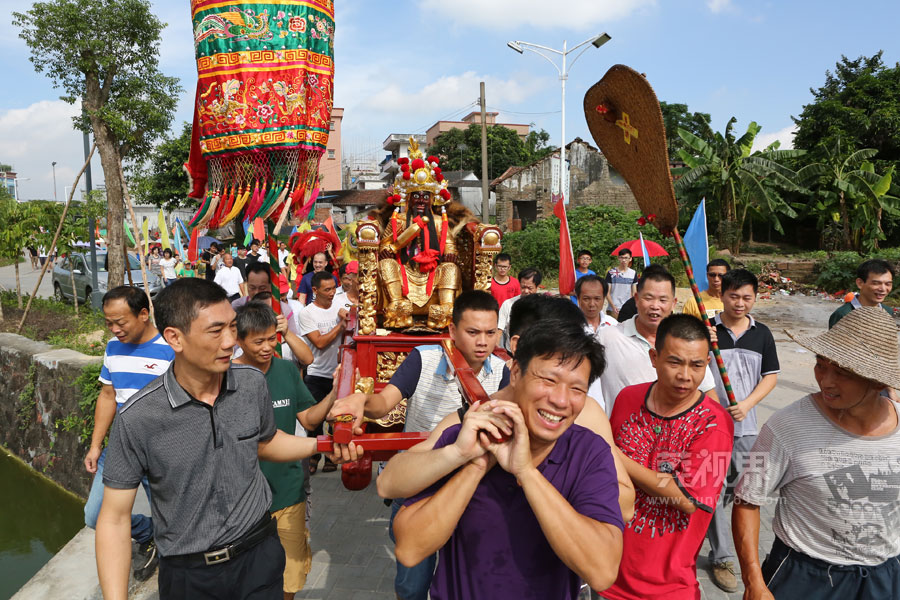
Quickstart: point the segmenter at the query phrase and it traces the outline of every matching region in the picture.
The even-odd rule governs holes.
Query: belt
[[[277,521],[267,511],[261,520],[245,534],[231,543],[219,548],[197,553],[162,557],[163,561],[173,564],[187,567],[208,566],[227,562],[246,552],[271,535],[277,534]]]

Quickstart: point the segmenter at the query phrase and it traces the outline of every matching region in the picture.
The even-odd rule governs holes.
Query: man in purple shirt
[[[519,340],[511,374],[512,402],[495,401],[466,412],[463,423],[446,429],[431,452],[430,468],[453,472],[406,502],[394,521],[397,559],[410,566],[439,549],[440,554],[430,593],[433,600],[465,599],[575,599],[582,580],[599,592],[615,582],[622,551],[622,518],[618,503],[617,477],[610,447],[601,437],[573,423],[583,407],[590,382],[599,377],[605,365],[602,347],[574,322],[548,319],[531,327]],[[503,434],[510,437],[505,441],[495,441]]]

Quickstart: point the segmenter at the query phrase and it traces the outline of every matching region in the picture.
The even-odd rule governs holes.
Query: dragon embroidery
[[[273,40],[274,36],[269,27],[267,10],[256,16],[252,10],[247,9],[243,11],[232,11],[209,15],[203,18],[194,30],[195,47],[208,38],[223,39],[234,41],[246,41],[251,39],[265,41]]]

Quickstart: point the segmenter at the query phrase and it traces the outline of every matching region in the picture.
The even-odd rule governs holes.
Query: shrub
[[[862,256],[852,251],[838,252],[832,253],[826,258],[819,261],[819,270],[815,285],[831,294],[840,291],[851,291],[856,289],[856,270],[860,263],[872,258],[881,258],[887,260],[897,272],[900,261],[900,248],[890,248],[881,250],[870,255]],[[900,290],[895,278],[894,290]],[[896,293],[891,295],[896,297]]]
[[[641,227],[636,221],[642,214],[638,211],[625,211],[617,207],[601,206],[582,206],[567,210],[574,254],[583,248],[593,253],[592,270],[601,275],[616,264],[616,258],[609,255],[619,244],[639,237],[639,233],[643,233],[645,239],[660,243],[670,254],[666,257],[655,257],[650,260],[665,265],[673,274],[681,287],[688,284],[673,238],[664,238],[653,225]],[[528,267],[535,267],[551,278],[558,276],[559,258],[559,218],[552,216],[530,224],[524,230],[506,234],[503,239],[503,250],[512,256],[513,272]],[[641,270],[643,262],[638,251],[635,256],[636,270]]]

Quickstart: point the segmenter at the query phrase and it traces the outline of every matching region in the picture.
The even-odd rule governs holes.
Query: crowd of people
[[[84,465],[96,477],[85,509],[86,523],[97,528],[97,568],[106,598],[126,598],[132,539],[137,545],[134,576],[145,579],[159,565],[160,598],[291,598],[303,587],[310,568],[310,477],[320,466],[313,437],[327,420],[351,418],[358,433],[365,418],[378,419],[406,400],[405,431],[429,432],[428,440],[388,461],[376,479],[377,493],[391,502],[389,534],[395,545],[398,599],[511,598],[698,599],[697,561],[704,539],[709,540],[712,581],[726,592],[738,590],[737,562],[748,599],[888,598],[900,596],[900,415],[892,389],[900,388],[897,327],[882,303],[892,286],[893,270],[884,260],[866,261],[857,271],[859,293],[834,313],[826,333],[794,339],[816,355],[815,377],[820,389],[772,415],[762,426],[755,409],[775,387],[780,369],[774,336],[753,314],[759,280],[750,272],[716,259],[707,265],[709,288],[701,298],[710,327],[692,300],[676,315],[676,280],[663,266],[649,265],[638,276],[626,249],[603,277],[591,270],[591,253],[578,252],[574,298],[541,293],[542,272],[529,266],[512,275],[509,255],[496,255],[490,291],[465,290],[454,301],[449,336],[491,400],[467,406],[440,345],[414,347],[380,391],[335,397],[340,345],[358,295],[357,263],[345,263],[333,274],[334,257],[321,252],[300,266],[287,251],[278,257],[286,281],[274,281],[259,244],[230,251],[215,244],[201,256],[202,276],[167,278],[173,257],[163,253],[156,266],[169,282],[154,301],[155,325],[144,293],[126,286],[109,290],[102,303],[113,337],[106,348],[93,437]],[[777,502],[773,528],[777,539],[760,562],[760,507]],[[360,458],[362,451],[351,442],[326,457],[322,470]],[[151,499],[152,517],[131,513],[136,492],[142,485]],[[727,387],[712,357],[711,342],[716,342],[730,377]],[[272,285],[285,286],[279,314],[272,310]]]

